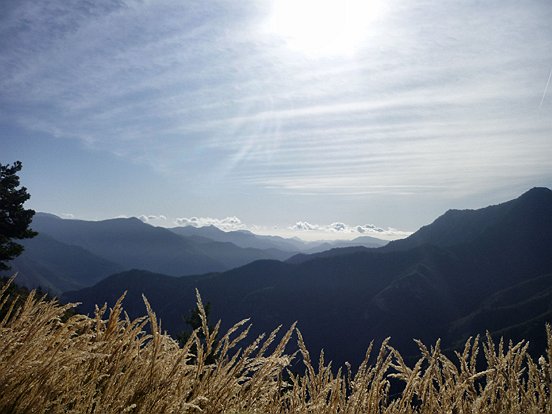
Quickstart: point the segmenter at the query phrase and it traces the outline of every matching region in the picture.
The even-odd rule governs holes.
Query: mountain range
[[[314,252],[337,246],[356,244],[373,247],[384,246],[387,242],[376,238],[362,237],[353,241],[317,242],[305,242],[299,239],[288,239],[280,237],[256,235],[247,231],[226,232],[212,226],[199,228],[189,227],[162,228],[149,225],[136,218],[121,218],[99,221],[70,220],[46,213],[36,213],[31,227],[40,234],[35,238],[21,241],[25,248],[24,253],[12,262],[12,272],[18,272],[17,283],[28,288],[40,287],[51,293],[56,294],[93,285],[107,276],[125,270],[140,269],[177,276],[228,270],[261,259],[284,260],[300,252]]]
[[[205,301],[211,303],[213,320],[222,319],[223,330],[241,319],[250,317],[253,324],[252,334],[270,331],[280,323],[287,327],[296,320],[309,348],[316,352],[324,348],[326,357],[338,364],[345,362],[358,363],[371,340],[380,341],[389,336],[393,345],[406,355],[418,352],[413,337],[430,344],[441,337],[443,347],[450,350],[457,348],[471,335],[484,334],[487,329],[494,335],[514,340],[529,338],[533,352],[544,351],[544,324],[552,319],[552,191],[546,188],[534,188],[514,200],[477,210],[450,210],[406,239],[394,241],[381,248],[347,247],[309,255],[296,255],[286,260],[259,260],[231,270],[186,277],[177,277],[141,270],[126,271],[109,276],[91,287],[63,294],[63,300],[82,302],[81,311],[91,312],[95,304],[112,304],[127,290],[124,306],[132,317],[144,314],[142,294],[146,296],[170,333],[177,334],[186,328],[184,319],[195,306],[194,290],[198,288]]]
[[[329,240],[307,241],[297,238],[284,238],[279,236],[267,235],[258,235],[246,230],[228,231],[223,231],[216,227],[216,226],[197,227],[189,226],[169,228],[178,235],[189,236],[195,236],[221,242],[229,242],[243,248],[273,249],[277,249],[288,252],[299,252],[310,254],[325,251],[334,248],[353,246],[361,246],[369,248],[377,248],[385,245],[389,242],[381,239],[369,236],[359,236],[351,240]]]

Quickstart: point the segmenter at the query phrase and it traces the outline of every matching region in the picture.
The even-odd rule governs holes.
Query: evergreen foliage
[[[0,164],[0,270],[6,270],[11,268],[5,263],[20,255],[23,251],[23,246],[13,240],[31,238],[37,235],[29,226],[36,211],[29,209],[24,209],[23,205],[30,197],[25,187],[18,188],[20,185],[20,180],[17,174],[22,169],[22,163],[19,161],[15,161],[12,166]]]
[[[205,305],[197,304],[193,310],[191,310],[188,317],[184,318],[185,323],[192,329],[183,330],[176,338],[180,346],[183,348],[193,334],[197,335],[199,341],[203,343],[205,342],[206,338],[204,334],[204,326],[213,332],[214,328],[209,322],[209,317],[211,309],[211,305],[209,301]],[[215,356],[212,351],[206,358],[207,363],[213,363],[215,360]],[[192,344],[192,353],[195,353],[196,349],[196,345]],[[215,344],[219,343],[215,340]]]

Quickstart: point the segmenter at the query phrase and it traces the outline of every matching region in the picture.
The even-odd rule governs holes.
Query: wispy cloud
[[[552,130],[552,101],[545,99],[550,81],[550,52],[552,45],[552,3],[542,0],[527,3],[490,1],[483,4],[450,0],[411,2],[396,0],[389,2],[386,15],[370,27],[370,34],[353,57],[312,59],[286,48],[284,41],[263,29],[271,9],[270,1],[111,1],[79,2],[22,0],[0,4],[0,121],[62,138],[79,140],[86,145],[144,164],[161,173],[185,177],[199,194],[207,181],[220,192],[228,187],[246,186],[249,192],[264,191],[275,194],[318,195],[353,197],[377,193],[450,195],[482,193],[514,182],[527,186],[552,177],[550,134]],[[543,78],[549,77],[543,92]]]
[[[543,107],[542,106],[544,102],[552,76],[552,69],[551,69],[545,86],[541,100],[539,105],[539,109]]]

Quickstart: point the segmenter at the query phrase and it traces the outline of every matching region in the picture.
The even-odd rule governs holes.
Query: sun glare
[[[285,39],[290,48],[312,55],[347,55],[354,54],[361,45],[372,23],[383,14],[383,6],[379,0],[275,0],[270,25],[272,31]]]

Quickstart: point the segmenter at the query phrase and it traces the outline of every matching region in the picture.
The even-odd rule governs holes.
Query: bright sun
[[[361,45],[372,22],[381,16],[383,9],[382,3],[378,0],[275,0],[270,26],[272,31],[278,35],[283,37],[291,48],[301,51],[309,55],[347,55],[354,54]]]

